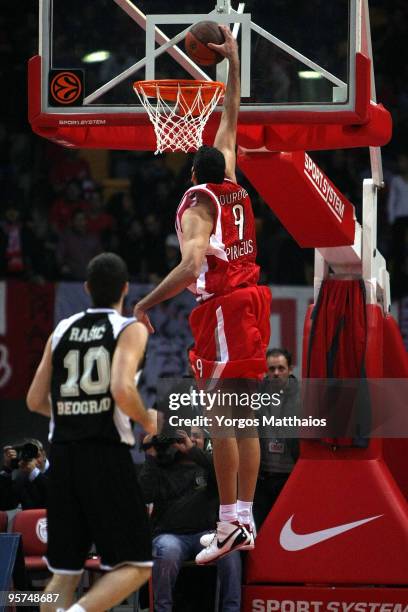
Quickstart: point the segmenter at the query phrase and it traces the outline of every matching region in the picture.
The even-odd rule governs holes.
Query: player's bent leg
[[[75,591],[82,577],[82,573],[73,575],[61,574],[55,573],[44,591],[44,595],[52,595],[52,601],[47,603],[41,603],[40,612],[54,612],[59,609],[68,609],[73,603]],[[59,597],[55,600],[56,594]]]
[[[118,604],[148,581],[151,575],[151,567],[141,567],[129,565],[125,565],[107,573],[95,583],[95,584],[77,603],[87,612],[100,612],[111,608]]]

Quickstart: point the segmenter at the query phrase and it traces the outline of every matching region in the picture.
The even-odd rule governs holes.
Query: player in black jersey
[[[126,318],[121,315],[123,300],[128,291],[127,270],[124,261],[115,254],[105,253],[94,258],[88,266],[86,288],[92,299],[93,307],[60,322],[49,339],[27,396],[27,403],[30,410],[50,417],[50,488],[48,504],[48,540],[47,563],[54,575],[45,593],[60,593],[56,604],[43,604],[41,609],[49,611],[57,609],[92,612],[109,609],[140,587],[150,576],[152,563],[150,534],[147,516],[139,490],[129,449],[134,443],[131,420],[138,421],[148,433],[156,433],[155,411],[146,410],[136,387],[135,378],[144,354],[148,336],[147,328],[134,318]],[[110,570],[72,607],[73,596],[93,542],[101,559],[101,569]]]

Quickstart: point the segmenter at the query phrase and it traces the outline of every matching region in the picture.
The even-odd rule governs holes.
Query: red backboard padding
[[[318,150],[370,146],[382,146],[391,139],[391,116],[381,105],[369,103],[369,60],[360,54],[356,55],[356,70],[360,85],[356,89],[356,112],[347,111],[325,112],[304,111],[283,113],[263,112],[240,113],[237,139],[238,145],[250,150],[264,149],[278,151]],[[147,114],[131,112],[116,113],[79,113],[77,108],[70,113],[61,113],[57,107],[51,112],[43,113],[41,105],[41,56],[35,56],[28,61],[28,86],[29,92],[28,115],[33,131],[39,135],[66,146],[82,148],[94,148],[136,150],[156,150],[156,139]],[[207,144],[212,144],[220,118],[220,112],[215,112],[210,118],[205,129],[203,141]]]
[[[370,103],[369,120],[365,125],[344,125],[336,123],[316,124],[309,122],[294,124],[290,122],[282,124],[258,126],[240,125],[238,142],[245,150],[290,151],[306,150],[310,151],[317,150],[327,150],[345,148],[354,148],[372,146],[384,146],[390,141],[392,134],[392,122],[390,113],[380,104]]]
[[[354,208],[304,151],[291,153],[254,153],[238,156],[238,165],[264,200],[277,216],[285,227],[301,247],[330,247],[354,244],[355,227]]]

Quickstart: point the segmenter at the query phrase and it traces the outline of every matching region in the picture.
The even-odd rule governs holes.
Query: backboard
[[[229,24],[239,43],[241,63],[241,99],[237,140],[239,146],[248,151],[315,150],[369,146],[377,185],[381,183],[379,147],[387,143],[391,136],[391,116],[376,100],[372,55],[368,0],[311,0],[307,3],[296,0],[182,0],[172,5],[166,0],[70,0],[69,7],[64,0],[39,0],[39,54],[29,61],[29,120],[35,133],[67,146],[94,148],[155,150],[155,136],[147,114],[132,90],[134,81],[150,79],[189,79],[227,81],[228,61],[205,69],[196,65],[184,52],[183,40],[188,29],[193,23],[207,19]],[[204,132],[204,142],[212,144],[222,109],[218,106],[210,117]],[[173,7],[178,13],[168,13]]]
[[[63,114],[78,112],[89,114],[134,112],[145,115],[133,92],[132,85],[135,80],[161,78],[187,78],[225,80],[227,75],[226,61],[215,68],[200,68],[185,55],[183,41],[186,31],[193,23],[205,19],[231,24],[239,42],[242,68],[241,122],[254,123],[259,112],[265,124],[273,113],[275,122],[277,113],[309,112],[328,111],[353,112],[355,108],[355,55],[357,48],[357,12],[359,0],[312,0],[306,3],[295,0],[251,0],[240,3],[228,0],[183,0],[176,3],[160,0],[70,0],[69,5],[63,0],[40,0],[40,39],[39,54],[42,59],[42,83],[41,100],[42,112],[57,112]],[[56,69],[78,70],[83,72],[83,96],[63,104],[52,93],[49,72]],[[178,12],[169,14],[170,9]]]

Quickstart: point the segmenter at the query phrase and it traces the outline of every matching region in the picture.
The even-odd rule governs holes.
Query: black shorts
[[[51,571],[70,574],[81,573],[92,544],[95,544],[97,553],[101,558],[101,569],[110,570],[117,566],[129,564],[144,567],[152,566],[151,536],[147,513],[138,484],[135,470],[128,445],[91,442],[52,444],[50,459],[48,505],[48,547],[46,559]]]

